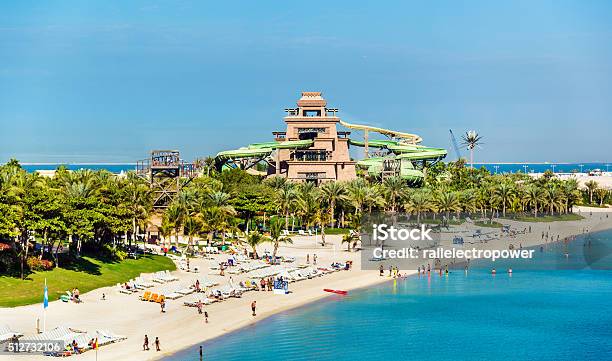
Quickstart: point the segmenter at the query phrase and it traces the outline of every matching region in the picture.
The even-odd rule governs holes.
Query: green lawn
[[[543,222],[566,221],[572,221],[581,220],[585,218],[578,214],[569,213],[571,214],[565,214],[552,216],[548,215],[535,217],[518,217],[514,220],[525,222]]]
[[[346,228],[325,228],[325,234],[328,235],[339,235],[348,234],[350,231],[350,229]]]
[[[147,255],[136,260],[130,259],[120,262],[108,263],[89,257],[83,257],[68,268],[56,268],[51,271],[31,273],[24,281],[13,277],[0,276],[0,307],[12,307],[42,302],[45,277],[47,280],[49,300],[56,300],[66,291],[77,287],[82,294],[94,289],[124,282],[137,276],[141,273],[148,273],[168,269],[173,270],[177,267],[171,259],[163,256]]]

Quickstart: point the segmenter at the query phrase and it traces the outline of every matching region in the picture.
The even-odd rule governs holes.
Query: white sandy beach
[[[290,284],[291,293],[287,295],[275,295],[271,292],[261,291],[246,292],[242,298],[234,298],[204,307],[209,313],[209,323],[206,324],[195,308],[183,306],[183,299],[167,300],[167,313],[161,314],[159,304],[140,301],[137,295],[120,294],[114,287],[101,288],[82,295],[83,303],[77,304],[58,301],[50,303],[47,313],[46,326],[48,330],[58,326],[66,326],[80,330],[108,329],[129,338],[125,341],[102,347],[98,354],[98,360],[148,360],[157,359],[256,322],[276,313],[327,297],[343,297],[324,292],[323,288],[350,290],[374,285],[390,279],[385,271],[385,277],[380,277],[377,271],[360,271],[360,252],[346,252],[346,246],[340,244],[341,236],[327,236],[327,246],[315,245],[314,237],[300,236],[294,238],[294,244],[281,247],[279,254],[296,257],[296,263],[306,263],[305,254],[317,253],[319,265],[328,265],[333,261],[353,260],[353,270],[336,272],[331,274]],[[532,223],[532,233],[521,235],[520,240],[523,247],[541,244],[541,232],[552,226],[555,233],[562,238],[582,233],[585,228],[592,232],[610,227],[610,219],[605,218],[604,210],[596,208],[579,210],[586,220],[543,223]],[[35,333],[36,319],[42,317],[42,304],[11,308],[0,308],[0,320],[15,330],[29,335]],[[224,277],[208,272],[208,267],[228,256],[218,255],[214,260],[192,259],[191,267],[198,266],[202,272],[195,274],[179,270],[172,273],[179,278],[179,282],[205,276],[227,285],[229,274]],[[487,248],[506,248],[509,242],[520,241],[501,237]],[[90,351],[70,358],[77,360],[95,360],[95,352]],[[149,336],[151,351],[141,351],[144,334]],[[155,352],[152,343],[156,336],[160,338],[162,352]],[[257,300],[257,317],[251,317],[250,302]],[[234,283],[244,279],[245,275],[232,275]],[[48,360],[43,356],[27,357],[32,360]],[[101,300],[102,293],[106,294],[107,300]],[[272,246],[268,245],[261,248],[270,250]],[[0,356],[3,361],[11,356]],[[414,274],[415,270],[409,270],[407,274]]]
[[[333,261],[354,260],[353,270],[342,271],[290,284],[290,295],[275,295],[271,292],[263,291],[246,292],[241,298],[234,298],[203,307],[209,314],[209,323],[205,325],[203,316],[198,314],[196,308],[183,306],[183,299],[167,300],[167,313],[161,314],[159,304],[140,301],[137,294],[129,295],[119,293],[115,287],[101,288],[82,295],[83,302],[79,304],[52,301],[47,310],[47,330],[61,325],[80,330],[109,329],[118,334],[128,336],[127,340],[99,348],[98,360],[143,360],[156,359],[263,319],[275,313],[305,304],[330,295],[323,288],[350,290],[365,287],[388,280],[388,277],[379,277],[376,271],[360,271],[359,252],[346,252],[346,245],[340,249],[340,236],[327,236],[327,247],[314,246],[314,237],[294,237],[294,244],[281,248],[280,255],[299,257],[296,262],[304,263],[306,253],[317,254],[319,265],[328,265]],[[42,318],[42,303],[14,308],[0,308],[0,320],[14,329],[27,334],[35,334],[36,318]],[[196,274],[178,270],[172,273],[182,282],[203,276],[227,285],[229,274],[224,277],[208,273],[208,267],[217,262],[213,260],[191,259],[190,267],[199,266],[201,272]],[[151,351],[141,351],[144,334],[149,335]],[[70,358],[86,360],[95,358],[94,352],[90,351]],[[155,337],[160,337],[162,352],[155,352],[152,343]],[[257,317],[251,317],[250,303],[257,300]],[[234,283],[244,279],[245,275],[232,275]],[[49,359],[43,356],[35,356],[28,359]],[[228,259],[223,254],[214,259]],[[102,293],[106,294],[107,300],[101,300]],[[269,245],[261,249],[272,249]],[[9,356],[0,356],[1,360]]]

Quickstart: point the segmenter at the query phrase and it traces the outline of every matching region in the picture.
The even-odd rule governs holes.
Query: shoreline
[[[290,284],[291,295],[278,295],[265,291],[253,291],[245,293],[241,298],[234,298],[204,307],[209,313],[210,323],[206,324],[195,308],[183,306],[183,299],[168,300],[168,312],[162,315],[157,304],[140,301],[136,295],[119,294],[114,286],[94,290],[82,295],[83,304],[64,303],[57,301],[50,302],[47,312],[47,331],[60,325],[82,330],[109,329],[114,332],[129,337],[125,341],[101,347],[99,353],[99,360],[159,360],[176,354],[265,320],[274,315],[311,304],[330,297],[341,297],[322,291],[326,288],[354,291],[380,285],[393,280],[387,275],[380,277],[377,270],[361,270],[361,252],[347,252],[339,235],[328,235],[326,248],[314,243],[314,237],[295,237],[294,244],[281,247],[279,254],[296,257],[295,265],[305,262],[305,253],[316,253],[319,259],[318,265],[326,265],[334,261],[353,260],[353,268],[348,271],[342,271]],[[554,222],[555,232],[563,237],[582,234],[581,229],[588,227],[590,233],[612,228],[606,223],[599,222],[602,209],[580,208],[575,212],[581,212],[585,219],[577,221],[537,222],[532,223],[534,230],[520,239],[524,248],[544,244],[538,234]],[[29,335],[35,332],[36,318],[42,319],[42,303],[10,308],[0,308],[0,319],[15,330]],[[202,273],[196,274],[178,270],[172,273],[180,278],[180,282],[198,277],[227,283],[227,276],[223,277],[207,272],[209,266],[226,255],[217,255],[214,260],[192,259],[192,265],[200,267]],[[162,352],[141,351],[144,333],[152,340],[159,335]],[[490,248],[507,247],[508,238],[500,238],[497,243],[489,244]],[[254,319],[250,314],[250,302],[257,300],[258,314]],[[70,357],[79,360],[91,359],[90,352]],[[401,270],[409,276],[416,275],[416,270]],[[31,356],[31,360],[49,360],[44,356]],[[233,275],[235,283],[243,275]],[[106,294],[107,300],[101,301],[102,292]],[[0,354],[0,360],[7,359]]]
[[[248,327],[253,326],[261,322],[265,322],[270,318],[279,314],[311,305],[334,297],[338,298],[345,297],[340,295],[336,295],[329,293],[325,293],[309,299],[305,299],[300,301],[274,310],[266,313],[261,316],[258,314],[257,319],[252,319],[251,321],[232,329],[225,329],[224,332],[216,336],[205,339],[168,354],[166,354],[162,357],[170,357],[203,343],[207,343],[214,342],[224,336],[227,336],[241,331]],[[379,279],[370,283],[354,287],[344,287],[346,291],[354,292],[376,286],[382,285],[388,282],[391,282],[398,279],[388,276],[378,276]],[[417,271],[407,271],[405,278],[417,276]],[[376,271],[369,271],[379,273]]]

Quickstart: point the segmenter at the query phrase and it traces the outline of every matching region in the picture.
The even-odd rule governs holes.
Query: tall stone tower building
[[[276,141],[312,140],[313,144],[309,148],[303,149],[279,149],[277,165],[279,169],[270,168],[271,173],[283,176],[295,181],[309,181],[319,183],[332,180],[342,181],[351,180],[356,178],[355,162],[350,159],[349,150],[349,138],[350,132],[336,130],[339,119],[336,115],[338,109],[332,108],[327,108],[327,103],[320,92],[302,92],[302,96],[297,102],[297,108],[284,109],[288,114],[283,118],[287,125],[286,132],[273,132]]]

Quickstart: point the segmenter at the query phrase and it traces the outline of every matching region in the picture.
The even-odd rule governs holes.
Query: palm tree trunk
[[[470,150],[470,160],[471,168],[474,169],[473,154],[474,152],[472,147]]]
[[[276,260],[276,255],[279,247],[279,243],[278,240],[275,240],[274,244],[273,253],[273,260]]]
[[[285,230],[288,230],[288,223],[289,217],[289,213],[287,210],[285,213]]]

